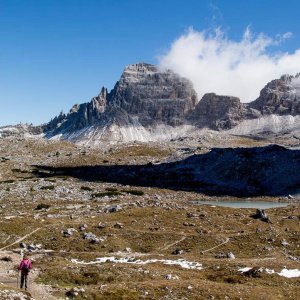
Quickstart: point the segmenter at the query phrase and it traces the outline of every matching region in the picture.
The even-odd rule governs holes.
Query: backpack
[[[22,266],[22,271],[26,273],[29,273],[30,269],[29,270],[29,265],[24,263],[23,268]]]

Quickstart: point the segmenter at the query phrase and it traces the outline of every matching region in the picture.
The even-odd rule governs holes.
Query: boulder
[[[265,222],[269,223],[270,221],[268,216],[264,210],[262,209],[257,209],[256,213],[250,216],[255,219],[259,219]]]

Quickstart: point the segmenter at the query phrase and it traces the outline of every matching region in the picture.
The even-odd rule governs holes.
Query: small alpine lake
[[[200,201],[192,201],[193,204],[200,205],[220,206],[224,207],[237,208],[248,208],[265,209],[274,208],[287,207],[290,203],[277,202],[257,201],[202,201],[198,200]]]

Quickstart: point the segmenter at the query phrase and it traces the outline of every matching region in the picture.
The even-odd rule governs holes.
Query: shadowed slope
[[[62,167],[38,166],[37,175],[43,177],[61,174],[72,176],[79,179],[89,181],[98,181],[113,182],[127,185],[144,186],[166,188],[177,190],[187,190],[203,192],[212,195],[258,196],[261,195],[284,195],[296,192],[300,189],[300,150],[290,150],[280,146],[274,145],[265,147],[245,148],[215,148],[205,154],[195,155],[181,161],[154,165],[153,164],[141,165],[106,165],[71,167]]]

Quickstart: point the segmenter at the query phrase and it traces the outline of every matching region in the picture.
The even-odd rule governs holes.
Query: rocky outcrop
[[[285,75],[280,78],[281,79],[276,79],[270,82],[261,90],[259,98],[251,103],[250,104],[251,107],[260,111],[264,115],[276,114],[279,115],[300,115],[300,73],[295,76]]]
[[[239,98],[230,96],[220,96],[213,93],[205,94],[192,113],[190,119],[199,127],[206,127],[217,130],[224,130],[229,129],[235,126],[245,119],[253,118],[257,117],[260,113],[250,108],[246,104],[242,104]]]

